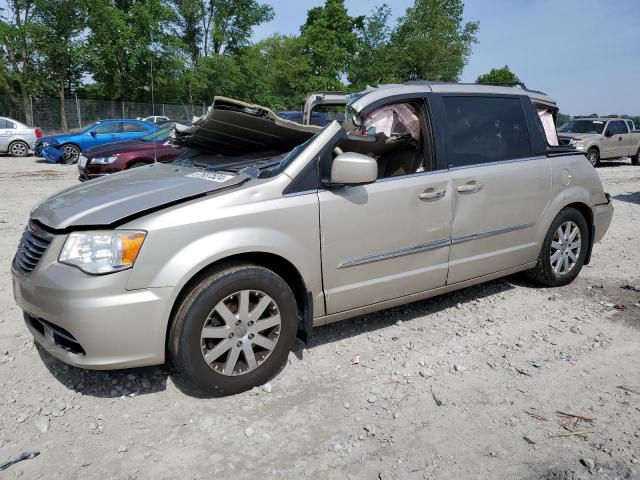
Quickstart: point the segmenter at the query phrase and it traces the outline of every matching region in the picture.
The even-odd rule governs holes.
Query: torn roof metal
[[[224,97],[215,97],[212,105],[205,115],[195,120],[191,126],[175,125],[172,134],[172,141],[187,147],[194,147],[218,153],[231,155],[263,151],[288,151],[307,140],[322,128],[314,125],[304,125],[281,118],[269,108]]]

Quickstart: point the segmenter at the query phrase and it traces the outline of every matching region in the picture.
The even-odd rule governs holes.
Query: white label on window
[[[593,121],[593,123],[598,124],[602,124],[605,122],[601,121]]]
[[[215,172],[195,172],[190,174],[186,175],[186,177],[197,178],[208,181],[219,183],[223,183],[230,179],[234,177],[234,175]]]

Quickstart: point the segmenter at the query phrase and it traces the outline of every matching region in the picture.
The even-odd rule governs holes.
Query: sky
[[[478,41],[461,76],[462,82],[474,82],[477,76],[494,68],[508,65],[529,88],[543,91],[556,100],[561,112],[573,115],[597,113],[601,115],[616,114],[640,115],[640,0],[466,0],[464,13],[465,21],[479,21]],[[323,4],[323,0],[263,0],[274,7],[274,20],[255,29],[254,39],[259,40],[273,33],[297,34],[308,9]],[[377,5],[386,1],[345,0],[349,13],[355,16],[368,14]],[[413,0],[386,0],[396,18],[404,13],[405,9],[413,4]]]

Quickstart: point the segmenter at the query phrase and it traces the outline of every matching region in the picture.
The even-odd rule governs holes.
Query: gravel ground
[[[30,210],[41,198],[76,182],[76,167],[49,165],[31,158],[15,159],[0,158],[1,205],[0,215],[0,464],[27,450],[41,453],[0,472],[2,478],[162,479],[167,478],[400,479],[640,479],[640,292],[620,287],[640,285],[640,169],[626,161],[606,164],[598,170],[617,210],[605,240],[595,246],[592,261],[572,285],[556,289],[535,288],[518,275],[455,293],[317,329],[309,347],[291,355],[287,366],[268,386],[233,397],[205,400],[188,395],[172,372],[164,367],[95,373],[67,366],[35,348],[11,294],[10,262]],[[360,363],[352,365],[352,355],[360,353]]]

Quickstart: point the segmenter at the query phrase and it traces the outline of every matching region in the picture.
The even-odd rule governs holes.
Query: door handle
[[[483,184],[479,182],[474,181],[470,181],[470,182],[457,186],[457,191],[461,193],[474,193],[479,191],[483,188]]]
[[[440,190],[436,190],[433,188],[429,188],[419,194],[419,198],[422,200],[431,200],[438,199],[444,197],[446,193],[445,189]]]

